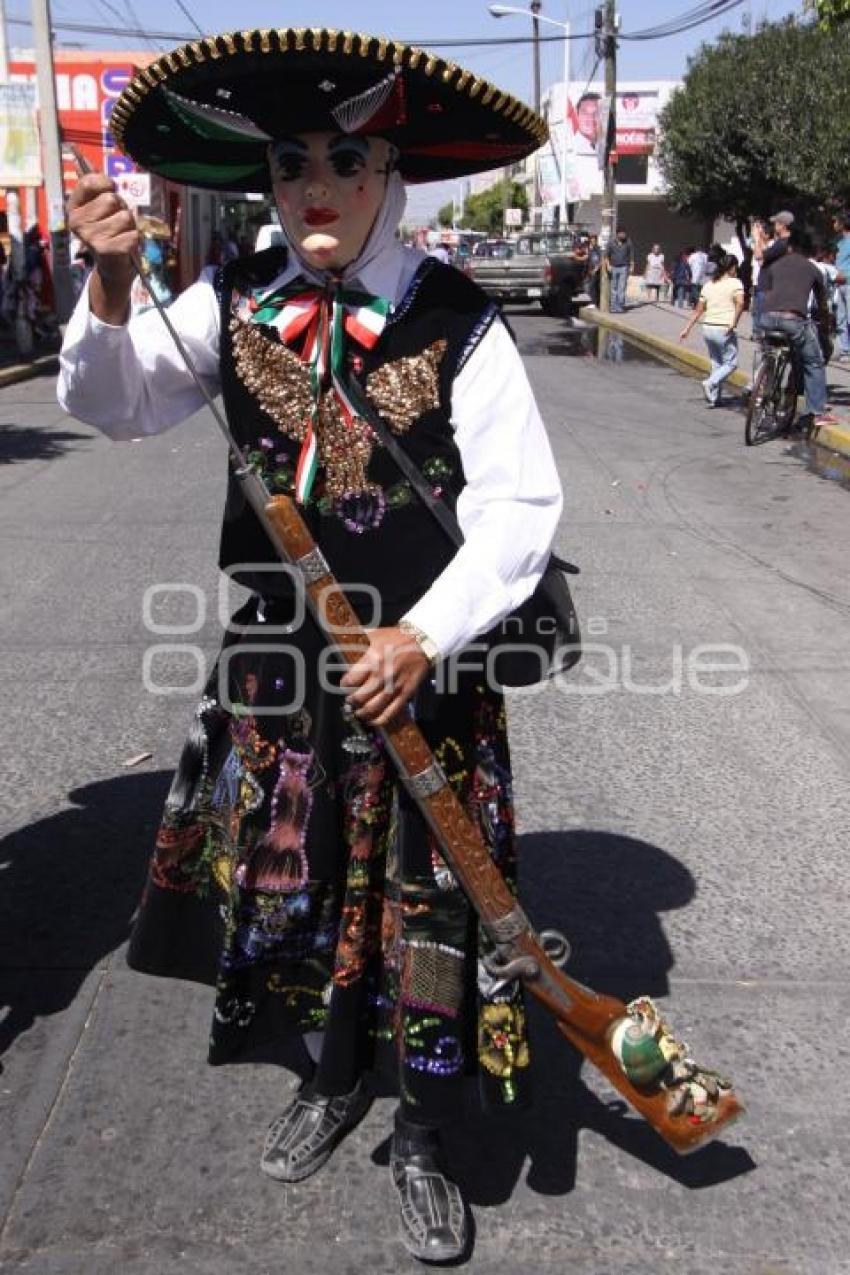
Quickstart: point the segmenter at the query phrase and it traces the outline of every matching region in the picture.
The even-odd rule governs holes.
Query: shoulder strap
[[[464,539],[459,523],[440,498],[436,496],[419,468],[397,441],[368,400],[363,389],[353,376],[349,376],[347,387],[359,415],[365,419],[383,446],[410,483],[424,505],[434,517],[449,538],[456,546],[460,546]]]
[[[431,513],[450,540],[458,547],[464,543],[463,533],[456,518],[441,499],[436,496],[419,468],[397,441],[368,400],[362,388],[353,377],[349,377],[348,386],[353,404],[407,479],[427,510]],[[578,574],[578,567],[551,553],[549,560],[550,565],[570,574]]]

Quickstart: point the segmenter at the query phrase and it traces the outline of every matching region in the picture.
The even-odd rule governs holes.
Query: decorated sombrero
[[[207,38],[175,49],[138,71],[115,104],[110,124],[117,144],[141,167],[176,181],[209,188],[266,191],[270,188],[266,151],[269,140],[312,130],[384,136],[399,149],[399,170],[406,181],[417,182],[453,178],[517,162],[546,142],[547,128],[543,120],[525,104],[461,67],[418,48],[367,35],[313,28],[239,31]]]

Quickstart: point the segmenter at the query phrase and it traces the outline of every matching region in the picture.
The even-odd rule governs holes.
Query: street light
[[[535,110],[540,114],[540,78],[539,23],[543,22],[565,32],[563,72],[565,98],[562,125],[562,137],[560,175],[560,208],[561,218],[565,224],[567,219],[566,206],[567,102],[569,90],[570,64],[570,23],[550,18],[541,13],[542,0],[531,0],[528,8],[497,4],[489,5],[489,13],[496,18],[516,15],[532,18],[534,38],[534,84]],[[535,158],[534,175],[535,204],[539,206],[539,165]]]

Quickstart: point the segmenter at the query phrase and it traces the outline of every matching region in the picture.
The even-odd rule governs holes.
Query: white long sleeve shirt
[[[466,480],[456,510],[465,543],[406,617],[435,642],[442,656],[452,655],[496,623],[529,596],[543,573],[562,507],[561,488],[552,453],[520,356],[502,322],[493,323],[453,382],[451,402],[452,422]],[[58,399],[64,409],[118,442],[166,431],[200,410],[205,403],[156,310],[143,312],[119,327],[102,322],[91,312],[86,287],[70,320],[61,352]],[[169,314],[211,396],[219,393],[220,308],[209,269],[170,306]],[[423,255],[395,246],[364,271],[360,282],[368,292],[401,300]],[[270,285],[270,291],[287,282],[287,270]]]

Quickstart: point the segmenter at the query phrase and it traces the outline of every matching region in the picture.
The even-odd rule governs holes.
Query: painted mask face
[[[342,269],[358,256],[368,237],[384,198],[391,165],[392,146],[382,138],[351,136],[329,133],[298,134],[273,143],[269,146],[269,161],[274,195],[285,235],[308,263],[320,270]]]

